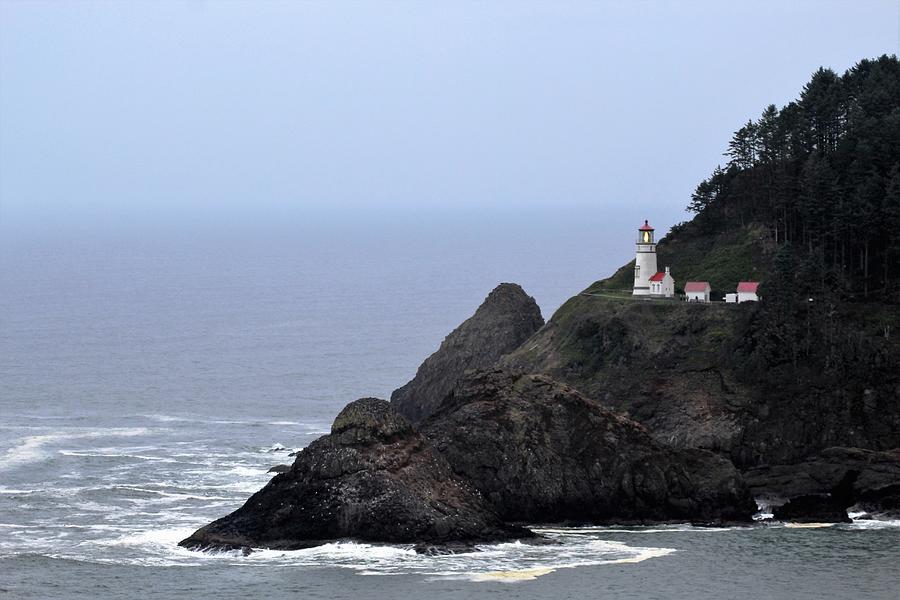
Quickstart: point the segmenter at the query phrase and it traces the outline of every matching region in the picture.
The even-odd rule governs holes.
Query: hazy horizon
[[[563,235],[610,237],[621,246],[645,217],[662,231],[687,217],[684,208],[694,187],[720,162],[731,133],[771,102],[780,106],[795,98],[811,73],[821,65],[842,72],[861,59],[898,51],[900,11],[896,2],[866,2],[766,2],[743,6],[712,2],[419,4],[415,3],[0,3],[0,233],[3,237],[147,231],[357,231],[380,228],[429,236],[443,227],[476,232],[548,226]]]

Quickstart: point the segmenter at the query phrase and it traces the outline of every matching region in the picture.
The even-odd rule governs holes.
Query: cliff
[[[484,495],[503,518],[510,521],[603,523],[679,521],[709,522],[748,521],[757,508],[737,469],[726,459],[705,450],[677,450],[655,440],[643,426],[613,412],[574,389],[545,376],[495,369],[468,374],[421,427],[423,435],[448,460],[454,471],[468,481]]]
[[[741,467],[798,461],[830,446],[848,446],[883,450],[900,446],[900,345],[896,336],[885,335],[885,322],[900,323],[897,306],[837,307],[829,318],[830,339],[810,343],[811,354],[785,358],[774,354],[785,348],[766,337],[781,335],[784,330],[771,324],[766,302],[735,305],[636,300],[629,298],[578,295],[567,301],[538,333],[500,362],[508,367],[549,375],[645,425],[658,440],[680,447],[706,448],[726,455]]]

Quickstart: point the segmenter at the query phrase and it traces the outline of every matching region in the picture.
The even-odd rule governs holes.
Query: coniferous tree
[[[754,223],[765,225],[777,245],[792,243],[795,251],[815,261],[825,275],[821,279],[839,287],[851,298],[866,299],[875,291],[900,289],[897,200],[898,191],[897,170],[900,159],[900,63],[896,56],[883,56],[873,60],[864,60],[840,76],[825,67],[815,71],[797,99],[781,109],[769,104],[756,122],[748,121],[733,134],[725,154],[729,159],[725,169],[717,168],[712,175],[697,186],[689,206],[699,226],[709,230],[722,230]]]

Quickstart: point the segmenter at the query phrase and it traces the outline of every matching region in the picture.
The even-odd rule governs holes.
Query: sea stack
[[[516,283],[500,283],[487,297],[472,316],[450,333],[435,352],[422,363],[413,379],[392,393],[391,402],[399,412],[415,423],[431,415],[442,400],[452,389],[467,370],[490,368],[504,355],[519,347],[545,323],[536,302]]]

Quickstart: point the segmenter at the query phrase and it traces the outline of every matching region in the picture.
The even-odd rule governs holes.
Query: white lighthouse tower
[[[644,225],[640,227],[636,244],[636,256],[633,296],[647,296],[651,295],[650,280],[657,272],[657,264],[656,245],[654,237],[654,228],[645,220]]]

